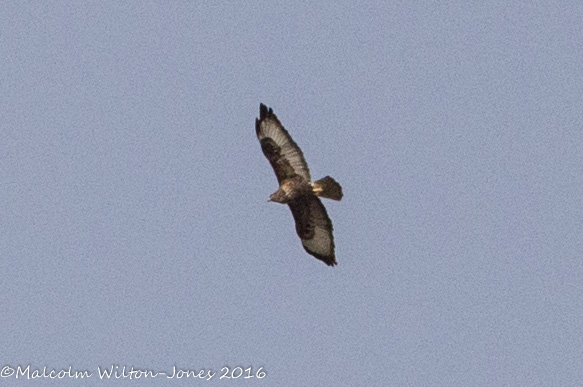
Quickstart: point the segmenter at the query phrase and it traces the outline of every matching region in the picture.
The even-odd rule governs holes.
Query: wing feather
[[[336,265],[334,248],[333,229],[332,223],[323,204],[317,196],[307,195],[298,198],[292,202],[288,203],[295,221],[296,227],[296,231],[302,242],[304,249],[310,254],[330,266]]]
[[[279,183],[288,178],[298,175],[307,181],[311,181],[310,172],[302,151],[294,141],[275,115],[271,109],[260,103],[260,116],[256,121],[256,133],[261,145],[264,154],[272,166],[274,170]]]

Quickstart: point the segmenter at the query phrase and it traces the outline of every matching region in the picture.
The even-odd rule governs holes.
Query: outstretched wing
[[[298,198],[288,203],[294,218],[297,233],[301,240],[304,248],[308,253],[330,266],[336,265],[334,249],[333,230],[332,223],[322,202],[316,196],[306,195]]]
[[[298,175],[307,181],[311,181],[309,169],[301,150],[288,133],[271,109],[260,103],[260,116],[256,121],[256,133],[261,145],[264,154],[272,166],[274,170],[279,183],[288,178]]]

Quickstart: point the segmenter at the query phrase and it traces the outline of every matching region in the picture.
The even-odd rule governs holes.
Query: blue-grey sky
[[[210,381],[143,378],[139,385],[388,386],[579,386],[583,377],[583,6],[579,1],[417,2],[274,2],[38,1],[3,3],[0,7],[0,301],[0,365],[92,372],[90,380],[42,381],[54,385],[134,386],[135,379],[99,380],[98,367],[125,366],[171,374],[173,367],[218,372]],[[305,154],[314,178],[331,175],[343,185],[344,200],[325,203],[335,228],[337,267],[331,268],[305,253],[295,232],[292,216],[285,206],[266,202],[278,183],[255,138],[254,123],[261,102],[272,107]],[[224,366],[266,370],[264,379],[218,380]],[[13,375],[2,382],[17,385]]]

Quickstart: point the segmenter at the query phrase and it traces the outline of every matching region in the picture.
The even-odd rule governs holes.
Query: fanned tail
[[[332,177],[328,176],[312,183],[313,188],[313,192],[318,196],[334,200],[340,201],[343,197],[342,188],[339,183],[335,181]]]

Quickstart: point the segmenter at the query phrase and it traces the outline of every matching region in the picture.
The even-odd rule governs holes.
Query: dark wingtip
[[[262,103],[260,103],[260,115],[259,119],[262,120],[263,120],[269,117],[276,118],[273,112],[272,108],[268,108],[267,106]]]
[[[327,265],[331,267],[333,267],[338,264],[337,263],[334,253],[332,256],[327,256],[319,254],[309,250],[304,246],[303,246],[306,252],[323,262]]]
[[[260,103],[260,111],[259,118],[256,118],[256,133],[258,137],[260,132],[260,127],[261,121],[265,120],[270,112],[271,112],[271,109],[268,109],[267,106],[262,103]]]
[[[262,120],[266,118],[268,114],[271,109],[268,109],[267,106],[262,103],[260,103],[260,120]]]

